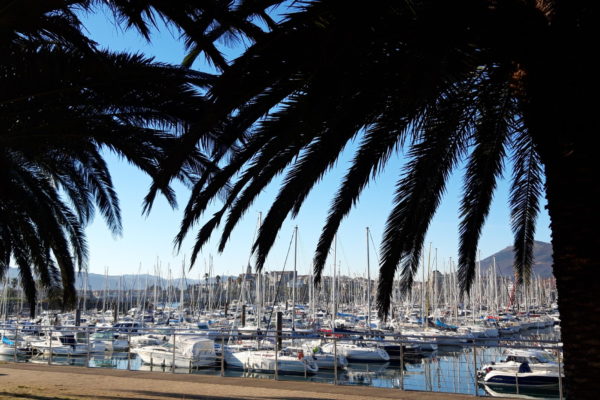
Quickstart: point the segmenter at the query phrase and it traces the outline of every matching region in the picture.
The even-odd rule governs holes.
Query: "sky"
[[[183,209],[189,198],[189,189],[175,183],[179,207],[173,210],[162,197],[157,200],[149,216],[142,216],[142,201],[150,185],[150,178],[111,153],[107,153],[106,157],[120,201],[124,231],[122,236],[114,237],[99,214],[86,230],[90,255],[88,272],[112,275],[142,273],[154,273],[157,265],[164,277],[171,268],[173,276],[180,276],[184,264],[189,278],[203,276],[212,264],[212,275],[237,275],[245,270],[250,258],[250,251],[260,212],[266,214],[278,190],[277,179],[264,191],[235,229],[223,253],[217,251],[218,234],[207,244],[192,269],[188,270],[191,251],[197,230],[188,235],[179,252],[173,248],[173,239],[178,231]],[[392,206],[395,184],[400,176],[404,159],[402,154],[395,154],[390,160],[385,170],[366,188],[354,209],[343,222],[338,233],[337,261],[343,275],[365,275],[367,260],[366,227],[370,229],[373,241],[370,245],[372,277],[377,275],[377,254],[387,216]],[[312,192],[295,220],[286,219],[265,265],[267,271],[293,268],[293,255],[288,251],[294,228],[298,226],[297,270],[300,275],[309,273],[313,254],[332,199],[356,148],[356,141],[344,151],[336,165]],[[163,26],[153,33],[150,44],[133,30],[124,30],[115,24],[109,12],[83,15],[84,25],[90,37],[103,47],[115,51],[140,52],[162,62],[177,64],[183,60],[185,49],[176,32]],[[444,198],[431,224],[425,243],[425,254],[437,255],[437,268],[444,271],[448,270],[450,258],[457,260],[459,207],[462,190],[463,171],[459,168],[449,180]],[[510,169],[507,165],[504,178],[499,183],[479,244],[480,254],[483,259],[513,243],[508,206]],[[536,231],[536,240],[550,242],[549,220],[543,198]],[[199,60],[194,64],[194,68],[210,72],[210,68]],[[227,54],[231,57],[240,53],[242,48],[227,49]],[[215,204],[205,214],[207,220],[219,204]],[[330,255],[325,274],[330,274],[332,259]]]

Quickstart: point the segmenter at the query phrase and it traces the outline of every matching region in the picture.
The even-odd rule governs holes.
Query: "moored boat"
[[[334,352],[334,344],[330,343],[324,344],[322,347],[323,351],[329,353],[336,353],[345,356],[348,362],[374,362],[379,363],[386,362],[390,360],[389,354],[384,349],[373,346],[370,346],[363,342],[351,343],[339,342],[336,344],[337,348]]]
[[[214,341],[204,338],[187,338],[184,340],[180,340],[175,346],[171,343],[160,345],[143,346],[133,349],[132,352],[137,354],[145,364],[158,365],[169,367],[174,366],[177,368],[192,368],[207,367],[216,365],[216,355],[214,345]]]
[[[488,369],[484,375],[480,375],[479,380],[482,383],[491,386],[508,386],[531,387],[543,388],[552,387],[558,387],[560,377],[557,371],[543,370],[533,372],[527,363],[522,363],[517,371]]]
[[[275,354],[275,351],[265,351],[261,350],[234,352],[226,350],[225,355],[225,362],[229,368],[240,369],[258,372],[275,373],[276,369],[278,374],[282,374],[301,375],[305,374],[310,375],[317,373],[319,368],[315,361],[310,357],[304,357],[303,353],[294,356],[292,352],[284,349]]]

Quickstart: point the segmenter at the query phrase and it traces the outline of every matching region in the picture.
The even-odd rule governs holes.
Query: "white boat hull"
[[[145,364],[165,366],[166,367],[172,367],[174,363],[175,368],[192,368],[207,367],[216,365],[216,357],[207,357],[195,358],[195,359],[176,354],[173,358],[173,354],[166,351],[154,350],[146,350],[142,348],[132,350],[132,352],[137,354]]]
[[[279,356],[276,361],[274,351],[256,351],[232,352],[226,351],[225,361],[230,368],[242,369],[252,371],[270,373],[275,373],[276,369],[278,374],[315,374],[319,369],[316,363],[308,358],[299,359],[295,357],[287,356]]]

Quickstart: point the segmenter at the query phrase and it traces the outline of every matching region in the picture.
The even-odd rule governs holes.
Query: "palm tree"
[[[227,68],[227,62],[214,42],[225,42],[231,44],[246,40],[253,41],[262,36],[264,31],[258,25],[275,26],[274,22],[266,10],[281,2],[270,0],[243,0],[233,1],[205,0],[201,1],[189,0],[180,0],[176,2],[165,0],[134,1],[128,0],[57,0],[42,2],[35,0],[0,0],[0,40],[4,46],[19,35],[40,39],[88,46],[93,42],[82,33],[78,16],[85,12],[96,12],[104,7],[111,11],[116,21],[127,28],[135,28],[145,39],[150,40],[151,29],[156,28],[159,20],[176,29],[184,40],[189,52],[184,63],[188,67],[201,54],[218,69]]]
[[[283,184],[264,220],[254,246],[257,269],[261,269],[285,218],[296,216],[309,192],[333,165],[351,140],[360,140],[354,159],[334,198],[314,255],[315,280],[319,281],[331,242],[340,224],[371,179],[379,173],[395,150],[407,148],[408,161],[398,179],[395,196],[382,241],[378,303],[381,314],[388,314],[394,278],[399,273],[402,289],[410,289],[420,258],[427,229],[445,190],[448,175],[462,162],[466,164],[460,226],[459,274],[462,291],[468,293],[474,276],[476,247],[498,179],[511,165],[513,182],[510,203],[516,251],[514,265],[520,279],[527,279],[531,268],[533,240],[540,196],[545,192],[553,235],[554,271],[557,280],[569,397],[595,398],[595,370],[581,367],[580,359],[599,359],[595,324],[588,319],[598,311],[596,296],[600,289],[598,249],[598,174],[593,162],[596,148],[587,139],[598,131],[594,99],[600,85],[591,60],[597,28],[594,17],[597,6],[578,2],[513,0],[498,2],[490,0],[466,0],[457,2],[380,0],[367,6],[339,0],[319,0],[303,3],[224,70],[207,93],[211,103],[194,131],[184,136],[182,143],[194,143],[217,134],[231,154],[223,163],[223,148],[216,151],[212,159],[222,167],[200,178],[194,188],[176,240],[179,245],[212,200],[229,186],[222,208],[199,229],[192,261],[227,213],[219,247],[222,251],[233,229],[261,191],[278,174],[285,173]],[[147,199],[166,186],[186,154],[181,148],[171,154]]]
[[[100,50],[82,34],[80,22],[72,11],[73,5],[85,2],[6,2],[1,5],[0,38],[3,56],[0,62],[0,144],[0,276],[4,275],[12,260],[19,269],[21,281],[33,316],[36,296],[35,275],[46,288],[62,288],[64,306],[75,304],[75,268],[86,268],[87,252],[84,229],[98,208],[113,234],[119,235],[122,230],[118,200],[103,153],[109,151],[119,155],[151,176],[155,176],[160,162],[202,110],[205,102],[198,92],[213,78],[209,75],[155,62],[141,55],[121,54]],[[194,147],[177,177],[190,186],[208,164]],[[174,196],[166,190],[167,198],[174,204]]]

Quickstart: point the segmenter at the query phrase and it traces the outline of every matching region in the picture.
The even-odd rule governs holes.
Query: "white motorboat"
[[[546,370],[533,372],[527,365],[527,363],[523,363],[517,372],[506,370],[490,370],[482,376],[480,376],[479,381],[485,385],[494,386],[512,386],[538,388],[551,388],[559,386],[559,372]]]
[[[459,346],[463,344],[472,342],[474,338],[471,334],[467,333],[461,333],[449,331],[437,331],[436,336],[432,336],[435,340],[438,346]]]
[[[111,352],[123,352],[128,350],[129,346],[127,338],[122,338],[117,332],[103,330],[90,334],[89,335],[89,342],[93,349],[94,348],[104,347],[104,351]],[[77,340],[78,344],[87,344],[87,332],[77,332]]]
[[[418,350],[422,352],[435,352],[438,348],[438,339],[435,332],[428,330],[404,330],[400,333],[402,333],[401,340],[404,341],[413,346],[418,346]],[[463,334],[459,337],[464,338],[469,337]]]
[[[71,356],[84,355],[88,353],[100,353],[105,351],[105,347],[103,343],[97,342],[90,342],[90,346],[78,343],[73,334],[64,333],[59,331],[54,331],[50,337],[47,337],[39,341],[34,341],[30,343],[31,348],[39,353],[56,355]]]
[[[278,374],[313,374],[317,373],[319,368],[315,361],[310,357],[304,357],[303,353],[294,356],[292,352],[284,349],[280,351],[276,355],[275,351],[267,351],[263,350],[232,352],[226,348],[225,355],[225,361],[229,368],[240,369],[259,372],[271,373],[275,373],[276,369]]]
[[[130,346],[133,348],[147,346],[156,346],[164,344],[167,340],[167,337],[165,335],[149,334],[134,336],[130,338]]]
[[[484,325],[479,325],[475,324],[477,325],[459,326],[457,332],[464,335],[471,335],[475,339],[484,339],[495,338],[499,337],[499,331],[496,327],[492,326]]]
[[[516,399],[538,399],[536,400],[547,398],[558,398],[559,395],[558,388],[552,387],[547,388],[525,387],[519,387],[519,388],[508,386],[504,386],[480,384],[481,386],[490,397]]]
[[[132,352],[137,354],[145,364],[160,365],[170,367],[174,365],[177,368],[190,368],[207,367],[216,365],[216,355],[213,340],[205,338],[194,337],[178,338],[175,346],[171,343],[160,345],[144,346],[132,349]]]
[[[500,371],[517,372],[523,363],[527,363],[530,369],[535,372],[540,371],[552,371],[558,373],[559,369],[558,363],[553,355],[544,350],[530,349],[507,349],[505,352],[506,358],[498,362],[494,362],[484,365],[479,372],[480,376],[492,370]]]
[[[363,342],[352,343],[338,342],[336,351],[333,343],[329,343],[322,345],[323,352],[334,354],[336,353],[344,356],[350,362],[372,362],[381,363],[389,361],[390,358],[388,353],[384,350],[378,347],[370,346]]]
[[[335,369],[336,365],[336,361],[334,353],[325,352],[321,346],[315,346],[311,348],[309,346],[305,346],[304,351],[308,356],[308,357],[312,357],[315,362],[320,370],[329,369]],[[341,354],[337,354],[337,368],[341,369],[345,369],[348,365],[348,361],[346,357]]]

